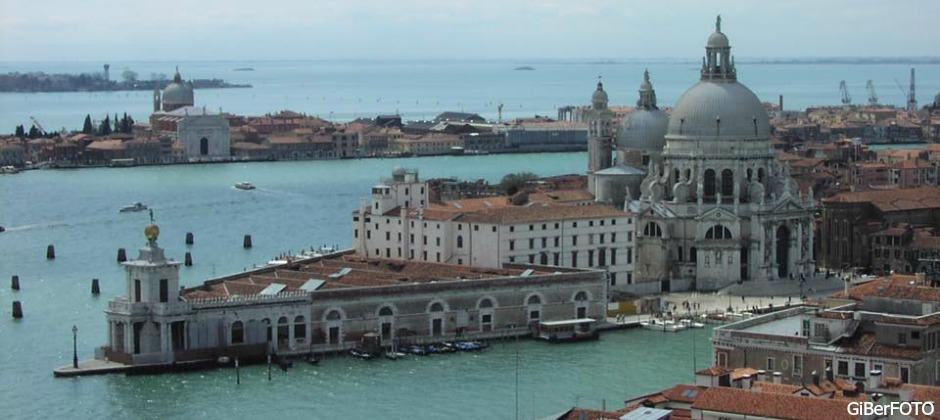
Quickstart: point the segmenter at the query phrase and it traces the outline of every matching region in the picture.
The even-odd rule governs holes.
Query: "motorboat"
[[[675,321],[669,320],[652,319],[647,322],[641,322],[641,326],[647,329],[658,331],[671,332],[676,332],[687,328],[681,324],[677,324]]]
[[[359,349],[351,349],[350,351],[349,349],[349,354],[354,357],[365,360],[369,360],[373,358],[373,355],[369,353]]]
[[[428,351],[424,346],[418,345],[410,345],[403,349],[407,353],[415,355],[422,356],[428,355]]]
[[[148,209],[148,206],[140,202],[137,202],[130,205],[120,208],[119,212],[123,213],[128,212],[138,212],[143,211]]]
[[[704,328],[705,325],[703,323],[691,320],[692,319],[684,319],[680,320],[680,325],[682,325],[686,327],[687,328]]]
[[[12,166],[2,166],[4,167],[0,167],[0,173],[5,174],[17,174],[19,171],[16,167]]]
[[[386,351],[384,357],[390,360],[397,360],[406,357],[407,355],[408,354],[396,351]]]
[[[236,184],[233,186],[237,189],[244,190],[253,190],[256,188],[252,183],[248,182],[240,182]]]

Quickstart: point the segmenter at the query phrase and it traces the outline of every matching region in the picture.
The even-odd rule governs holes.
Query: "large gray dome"
[[[729,40],[726,35],[721,32],[716,31],[711,34],[708,39],[707,43],[707,47],[718,48],[730,48]]]
[[[598,81],[597,87],[592,96],[592,105],[594,109],[606,109],[608,102],[608,94],[604,91],[602,83]]]
[[[665,137],[669,120],[668,114],[659,109],[638,109],[624,118],[617,137],[617,148],[639,150],[655,152],[662,152],[665,144]]]
[[[167,85],[162,94],[163,111],[168,111],[185,106],[194,106],[194,100],[193,87],[191,83],[183,81],[178,70],[174,76],[173,82]]]
[[[679,99],[669,119],[668,137],[707,137],[768,138],[770,131],[769,117],[761,102],[751,90],[736,81],[706,81],[704,79],[685,92]]]

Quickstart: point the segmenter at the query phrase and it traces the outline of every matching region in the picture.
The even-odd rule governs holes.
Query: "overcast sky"
[[[935,34],[940,17],[940,0],[804,0],[768,1],[746,0],[473,0],[144,0],[0,0],[0,60],[146,60],[347,59],[564,58],[697,58],[718,13],[723,15],[723,31],[730,36],[736,57],[940,56]]]

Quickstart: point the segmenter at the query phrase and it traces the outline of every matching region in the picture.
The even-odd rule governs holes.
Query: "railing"
[[[138,314],[145,314],[149,311],[146,303],[138,302],[130,302],[125,299],[110,300],[108,306],[108,311],[116,313],[133,315]]]
[[[298,301],[310,301],[310,293],[300,290],[280,293],[276,295],[262,295],[258,294],[252,295],[236,295],[224,297],[196,299],[185,302],[195,309],[199,309],[234,306],[256,304],[263,304],[289,302]]]

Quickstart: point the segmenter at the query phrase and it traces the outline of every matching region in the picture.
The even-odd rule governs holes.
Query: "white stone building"
[[[154,132],[168,136],[176,140],[177,152],[182,159],[193,162],[206,161],[216,161],[229,159],[231,155],[230,127],[227,119],[221,113],[194,106],[193,83],[183,81],[177,68],[173,81],[161,92],[155,89],[154,94],[154,111],[150,116],[151,128]]]
[[[419,182],[416,172],[397,170],[393,178],[373,187],[372,201],[353,213],[353,244],[358,254],[362,256],[454,264],[463,266],[498,268],[511,263],[583,268],[606,269],[612,293],[622,291],[633,282],[633,263],[634,215],[610,206],[595,204],[591,195],[583,190],[560,191],[529,194],[527,202],[514,204],[505,196],[450,201],[438,204],[428,204],[428,184]]]
[[[652,159],[641,187],[641,198],[629,203],[629,209],[638,213],[636,291],[642,293],[683,290],[715,290],[742,281],[800,280],[812,276],[815,266],[812,251],[814,202],[812,196],[802,197],[796,183],[789,175],[789,168],[777,160],[771,146],[769,118],[760,100],[738,80],[728,38],[720,31],[720,17],[714,33],[708,39],[699,82],[681,96],[670,116],[661,163]]]

